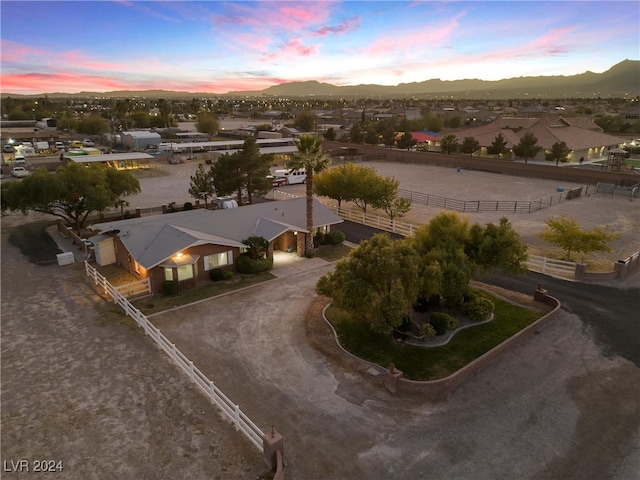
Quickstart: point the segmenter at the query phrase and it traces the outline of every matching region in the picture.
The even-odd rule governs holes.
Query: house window
[[[165,267],[164,270],[165,280],[168,281],[172,281],[174,280],[173,275],[173,269],[171,268]]]
[[[205,257],[204,258],[204,267],[205,271],[224,266],[233,264],[233,251],[228,251],[210,255]]]
[[[181,266],[177,267],[178,279],[178,281],[188,280],[193,278],[193,269],[192,265],[184,265],[186,266]]]

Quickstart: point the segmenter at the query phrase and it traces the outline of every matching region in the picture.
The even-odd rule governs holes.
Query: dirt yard
[[[2,221],[1,248],[2,271],[1,330],[1,456],[3,463],[2,479],[48,478],[77,479],[255,479],[268,471],[260,452],[228,423],[209,402],[132,321],[120,313],[118,308],[104,301],[86,280],[81,264],[66,266],[37,266],[29,263],[7,239],[11,224],[27,220],[22,217],[4,217]],[[44,460],[53,462],[55,473],[34,473],[37,463]]]

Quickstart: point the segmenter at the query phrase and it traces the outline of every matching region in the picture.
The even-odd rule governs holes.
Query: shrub
[[[210,270],[210,271],[209,275],[211,280],[215,282],[229,279],[233,276],[233,272],[229,270],[224,270],[217,268]]]
[[[177,282],[173,281],[164,281],[162,291],[163,291],[163,295],[167,296],[174,295],[178,292],[178,286]]]
[[[427,340],[437,334],[433,326],[429,323],[426,323],[422,325],[420,329],[420,333],[424,336],[424,340]]]
[[[241,254],[238,258],[236,262],[236,268],[240,273],[247,274],[255,274],[270,270],[273,266],[273,258],[264,258],[252,259],[249,255]]]
[[[194,209],[193,208],[193,204],[190,202],[185,202],[183,206],[183,210],[185,211]]]
[[[338,245],[342,244],[345,240],[346,236],[343,232],[337,230],[333,230],[324,235],[323,242],[325,244],[334,245]]]
[[[325,244],[325,236],[323,233],[319,232],[317,232],[314,236],[314,247],[317,247],[323,244]]]
[[[487,298],[480,296],[474,296],[473,299],[462,304],[462,313],[474,321],[482,321],[488,319],[495,310],[495,305],[493,301]]]
[[[441,312],[435,312],[430,315],[429,322],[435,330],[436,335],[444,335],[449,328],[449,325],[453,324],[454,321],[457,322],[457,319],[445,313]]]

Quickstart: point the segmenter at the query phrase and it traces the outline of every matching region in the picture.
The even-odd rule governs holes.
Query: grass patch
[[[315,250],[315,256],[330,262],[338,260],[349,256],[350,251],[351,252],[352,248],[346,245],[340,244],[342,245],[322,245]]]
[[[42,265],[57,264],[57,259],[56,255],[62,252],[56,243],[46,231],[48,227],[55,224],[55,222],[47,221],[39,221],[17,226],[12,228],[8,240],[14,246],[20,249],[21,253],[26,256],[31,263]]]
[[[508,303],[496,297],[486,294],[495,302],[496,308],[493,321],[458,332],[447,345],[436,347],[417,347],[394,341],[390,336],[371,332],[365,324],[355,321],[345,312],[333,307],[327,309],[327,317],[336,330],[341,344],[345,349],[359,357],[386,368],[392,362],[404,373],[404,377],[413,380],[436,380],[450,375],[512,336],[541,317],[544,313]]]
[[[263,272],[255,275],[237,275],[230,281],[213,282],[207,285],[198,286],[197,288],[186,289],[181,291],[175,295],[165,296],[157,293],[153,298],[145,298],[131,302],[144,314],[147,315],[160,312],[172,308],[189,304],[194,302],[237,290],[243,288],[261,283],[276,278],[268,272]]]

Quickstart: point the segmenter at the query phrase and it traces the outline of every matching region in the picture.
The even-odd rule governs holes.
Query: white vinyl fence
[[[263,452],[263,442],[264,432],[257,426],[240,410],[239,406],[235,404],[203,373],[172,343],[123,295],[114,287],[93,267],[85,260],[85,268],[87,275],[93,279],[95,283],[103,289],[105,294],[110,295],[116,304],[120,306],[128,316],[132,317],[141,328],[155,341],[157,346],[165,352],[171,359],[210,400],[212,404],[216,405],[225,417],[233,423],[236,429],[244,434],[259,450]]]
[[[525,265],[529,270],[553,276],[571,279],[575,279],[576,264],[575,262],[571,262],[553,259],[545,257],[529,254]]]

